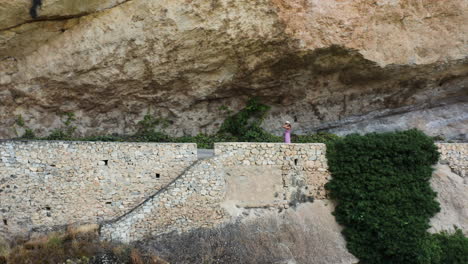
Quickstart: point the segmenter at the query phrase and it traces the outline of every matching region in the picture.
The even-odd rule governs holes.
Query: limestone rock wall
[[[341,233],[342,229],[336,222],[332,213],[334,209],[333,203],[326,200],[317,200],[312,203],[302,204],[295,208],[290,208],[282,211],[265,209],[250,210],[250,214],[241,221],[213,228],[199,229],[190,232],[178,234],[174,233],[167,234],[156,237],[151,237],[137,243],[138,246],[142,251],[157,255],[171,263],[201,263],[206,259],[215,259],[221,263],[242,263],[246,264],[263,263],[339,264],[354,264],[360,262],[346,249],[346,242]]]
[[[468,233],[468,144],[463,144],[437,143],[441,155],[439,163],[435,168],[431,181],[431,185],[434,190],[438,192],[438,200],[441,206],[441,211],[431,219],[431,232],[438,232],[444,230],[452,230],[456,227],[462,229],[466,236]]]
[[[465,58],[467,54],[466,39],[466,31],[468,27],[463,21],[467,16],[468,1],[464,0],[459,1],[405,0],[395,0],[373,1],[361,0],[341,1],[301,0],[272,0],[279,8],[279,15],[286,23],[286,31],[301,41],[301,46],[308,48],[326,47],[335,44],[359,50],[365,58],[383,65],[395,64],[399,65],[422,64],[429,64],[443,60],[453,60]]]
[[[97,223],[120,216],[135,207],[156,191],[166,186],[197,159],[196,144],[113,143],[81,142],[6,141],[0,143],[0,222],[0,234],[27,234],[33,229],[46,229],[73,223]]]
[[[456,173],[447,165],[439,164],[436,167],[431,180],[431,187],[438,193],[437,198],[441,207],[441,211],[432,218],[430,222],[431,226],[430,232],[439,232],[445,230],[453,231],[455,227],[461,229],[468,236],[468,184],[464,178]]]
[[[278,134],[281,122],[288,118],[298,134],[326,130],[341,134],[358,131],[384,131],[417,127],[432,135],[441,135],[449,139],[468,140],[468,89],[467,40],[468,0],[435,1],[431,0],[342,1],[298,0],[206,0],[190,1],[116,0],[94,1],[43,0],[36,19],[29,16],[30,0],[14,0],[0,2],[0,138],[11,138],[24,134],[24,128],[16,126],[15,121],[20,114],[28,127],[43,135],[63,126],[63,112],[74,112],[76,117],[77,135],[128,134],[135,132],[137,122],[147,113],[168,119],[172,124],[165,132],[178,135],[216,132],[228,113],[242,109],[249,97],[256,96],[273,107],[263,127]]]

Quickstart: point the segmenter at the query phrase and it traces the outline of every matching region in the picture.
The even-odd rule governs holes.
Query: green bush
[[[223,123],[220,129],[219,133],[227,133],[240,138],[250,138],[256,135],[249,135],[249,133],[258,133],[262,122],[264,118],[270,107],[259,102],[258,98],[251,98],[247,103],[246,107],[237,113],[227,118]]]
[[[280,136],[276,136],[269,133],[260,127],[259,124],[254,124],[246,130],[244,134],[239,137],[240,141],[249,142],[283,142],[283,138]]]
[[[49,136],[39,139],[52,140],[75,140],[73,136],[77,127],[72,125],[73,122],[76,121],[75,114],[71,112],[66,112],[61,114],[62,118],[63,126],[61,128],[55,129],[53,130]],[[64,116],[66,120],[63,120]]]
[[[426,231],[429,227],[429,219],[440,210],[438,202],[435,200],[436,194],[431,188],[429,183],[432,173],[432,165],[436,163],[439,157],[439,153],[431,138],[416,130],[379,134],[374,133],[361,136],[355,134],[329,142],[327,149],[327,158],[329,162],[329,168],[333,178],[326,186],[329,191],[330,197],[338,202],[334,213],[337,221],[345,227],[343,233],[347,241],[347,248],[364,263],[439,263],[440,248]]]
[[[337,135],[329,133],[324,132],[320,132],[315,134],[301,135],[295,135],[293,134],[291,140],[295,143],[325,143],[330,142],[339,138]]]
[[[169,121],[163,118],[157,118],[149,114],[146,114],[141,121],[138,122],[138,130],[137,134],[149,134],[153,133],[158,126],[165,128],[169,126]]]
[[[454,233],[442,232],[438,234],[434,234],[432,235],[435,242],[441,249],[441,256],[440,263],[447,264],[464,264],[468,263],[468,238],[463,235],[462,230],[457,228]]]

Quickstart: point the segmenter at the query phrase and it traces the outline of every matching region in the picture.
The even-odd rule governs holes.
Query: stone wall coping
[[[307,145],[326,145],[323,143],[287,143],[269,142],[220,142],[218,143],[214,143],[215,147],[217,146],[215,145],[230,145],[234,144],[253,145],[296,145],[300,146]]]
[[[164,142],[143,142],[121,141],[115,141],[111,142],[101,141],[76,141],[54,140],[0,140],[0,144],[13,143],[20,143],[24,144],[31,143],[45,143],[43,144],[52,143],[77,144],[110,144],[108,145],[117,144],[124,144],[145,145],[198,145],[195,143],[186,143]]]
[[[434,143],[437,145],[459,145],[468,146],[468,143],[463,142],[455,143],[439,142]]]
[[[110,144],[108,145],[117,144],[154,145],[193,145],[197,146],[197,143],[188,143],[166,142],[144,142],[122,141],[114,141],[110,142],[104,141],[77,141],[55,140],[32,140],[10,139],[0,139],[0,144],[13,143],[19,143],[23,144],[34,143],[41,143],[45,144],[50,143],[78,144]],[[241,145],[288,145],[301,146],[314,145],[319,146],[326,145],[323,143],[291,143],[269,142],[214,142],[215,149],[217,145],[234,145],[232,144]],[[467,146],[468,143],[462,142],[456,143],[440,142],[436,142],[435,145],[460,145]]]

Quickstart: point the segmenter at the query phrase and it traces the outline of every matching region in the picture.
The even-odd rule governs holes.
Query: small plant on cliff
[[[229,107],[225,105],[221,105],[218,109],[219,111],[224,112],[230,114],[232,111]]]
[[[152,115],[148,113],[144,116],[142,120],[138,122],[138,130],[134,137],[138,141],[161,142],[166,142],[170,141],[170,137],[161,132],[156,130],[158,127],[163,128],[167,128],[169,125],[169,120],[162,118],[157,118]]]
[[[31,129],[27,127],[23,117],[22,115],[18,115],[16,120],[15,123],[17,126],[24,129],[24,133],[20,138],[16,128],[14,128],[15,132],[16,135],[21,139],[35,139],[36,137],[32,129]]]
[[[66,112],[61,114],[64,126],[62,128],[53,130],[51,134],[45,138],[43,139],[50,140],[69,140],[73,139],[73,136],[77,127],[71,124],[75,121],[76,121],[75,114],[71,112]],[[63,119],[64,117],[65,119],[64,121]]]
[[[21,137],[21,139],[36,139],[36,136],[32,129],[27,128],[25,131],[25,132]]]
[[[237,113],[227,118],[223,123],[220,129],[219,133],[228,133],[234,136],[241,138],[250,138],[253,136],[248,136],[249,132],[254,133],[262,133],[263,131],[260,126],[264,118],[270,107],[266,105],[259,102],[258,98],[251,98],[247,103],[246,107]]]
[[[446,252],[453,252],[444,248],[440,243],[443,239],[439,237],[433,237],[426,231],[429,227],[429,219],[440,210],[439,203],[435,200],[436,194],[431,188],[429,182],[433,170],[431,166],[437,162],[439,154],[431,138],[416,130],[411,130],[402,132],[378,134],[374,133],[363,136],[354,134],[328,143],[327,156],[330,171],[333,177],[326,187],[330,192],[330,197],[338,202],[336,209],[334,213],[337,221],[344,226],[343,234],[346,238],[349,251],[359,258],[362,263],[378,264],[383,263],[459,263],[457,262],[441,262],[441,259],[447,259]]]
[[[142,120],[138,122],[138,132],[141,133],[147,133],[152,132],[157,128],[155,127],[161,126],[162,128],[166,128],[169,126],[169,122],[167,119],[161,118],[157,118],[152,115],[148,113],[144,116]]]
[[[20,127],[25,127],[25,122],[22,116],[23,115],[18,115],[17,119],[16,120],[16,124]]]

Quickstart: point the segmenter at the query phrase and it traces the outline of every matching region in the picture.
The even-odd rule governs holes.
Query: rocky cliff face
[[[338,133],[381,131],[417,127],[432,135],[442,135],[450,139],[467,139],[468,129],[468,0],[433,1],[429,0],[342,1],[298,0],[177,0],[163,1],[141,0],[89,0],[83,1],[43,0],[34,20],[31,16],[32,0],[0,1],[0,138],[11,138],[22,131],[14,124],[20,114],[28,126],[43,135],[63,125],[63,112],[73,112],[76,116],[77,133],[81,135],[115,133],[126,134],[134,132],[136,123],[149,113],[169,119],[173,124],[165,131],[177,135],[215,132],[228,114],[226,107],[234,111],[241,109],[249,97],[256,96],[273,107],[263,126],[275,133],[284,118],[293,121],[296,134],[324,130]]]

